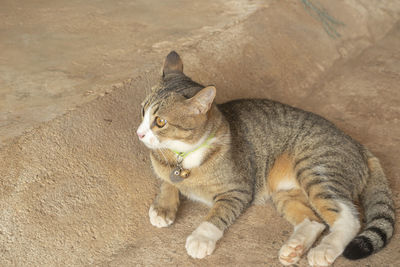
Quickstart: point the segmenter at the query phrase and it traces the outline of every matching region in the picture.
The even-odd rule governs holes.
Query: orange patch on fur
[[[307,198],[301,189],[296,189],[294,190],[284,191],[280,191],[273,194],[272,198],[274,202],[279,213],[281,213],[288,221],[294,225],[300,224],[303,220],[307,218],[312,221],[316,221],[320,222],[321,221],[308,204],[308,200]]]
[[[294,200],[289,203],[286,206],[284,215],[287,220],[294,225],[296,225],[302,222],[307,218],[311,221],[316,221],[320,222],[320,220],[310,208],[303,203]]]
[[[337,219],[339,214],[329,209],[337,209],[337,206],[336,206],[334,201],[330,200],[320,199],[314,199],[313,202],[315,208],[318,212],[322,218],[328,225],[332,226]]]
[[[377,158],[373,157],[374,158],[369,158],[367,161],[368,169],[369,167],[370,172],[376,171],[378,169],[379,171],[380,165],[379,160]]]
[[[270,171],[267,178],[267,187],[269,192],[272,193],[282,190],[289,190],[294,189],[299,187],[293,167],[293,160],[291,156],[290,157],[288,153],[284,153],[278,157],[275,161],[273,166]]]

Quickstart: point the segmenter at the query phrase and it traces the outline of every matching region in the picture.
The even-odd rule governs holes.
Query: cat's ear
[[[216,88],[213,86],[208,86],[199,91],[196,95],[186,101],[188,101],[188,108],[190,113],[195,114],[205,114],[210,108],[213,102],[216,95]]]
[[[175,51],[171,51],[167,56],[164,62],[162,75],[164,76],[170,73],[176,72],[174,73],[183,73],[183,63],[180,57]]]

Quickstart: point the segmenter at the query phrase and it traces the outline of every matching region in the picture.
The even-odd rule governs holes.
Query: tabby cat
[[[285,265],[295,264],[306,251],[310,266],[329,266],[342,254],[349,259],[358,259],[366,257],[383,248],[393,235],[395,218],[394,207],[387,181],[378,159],[363,146],[352,139],[322,117],[278,102],[264,99],[243,99],[215,105],[216,88],[212,86],[205,87],[193,81],[183,73],[183,64],[178,54],[173,51],[166,57],[160,82],[142,104],[142,121],[137,131],[139,139],[150,149],[151,160],[155,173],[162,181],[160,190],[149,210],[150,223],[157,227],[167,227],[173,223],[180,203],[180,194],[210,206],[210,210],[204,220],[186,240],[186,251],[192,258],[203,258],[212,253],[218,240],[222,237],[224,232],[249,205],[271,199],[279,213],[295,226],[293,233],[279,251],[279,261]],[[366,223],[363,231],[359,233],[361,221],[354,202],[359,199],[364,209]],[[310,248],[327,226],[330,230],[316,247]]]

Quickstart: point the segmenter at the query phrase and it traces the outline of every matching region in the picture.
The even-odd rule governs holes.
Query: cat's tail
[[[349,259],[354,260],[364,258],[384,248],[392,236],[394,231],[395,217],[395,210],[387,180],[379,161],[373,154],[366,150],[366,155],[368,160],[369,176],[366,186],[361,195],[361,202],[364,209],[366,222],[364,230],[349,243],[343,252],[343,256]]]

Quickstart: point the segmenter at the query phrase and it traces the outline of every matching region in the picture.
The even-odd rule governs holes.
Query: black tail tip
[[[343,253],[343,256],[348,259],[353,260],[361,259],[367,257],[373,253],[374,251],[372,243],[370,239],[364,236],[358,236],[349,243],[346,247]]]

